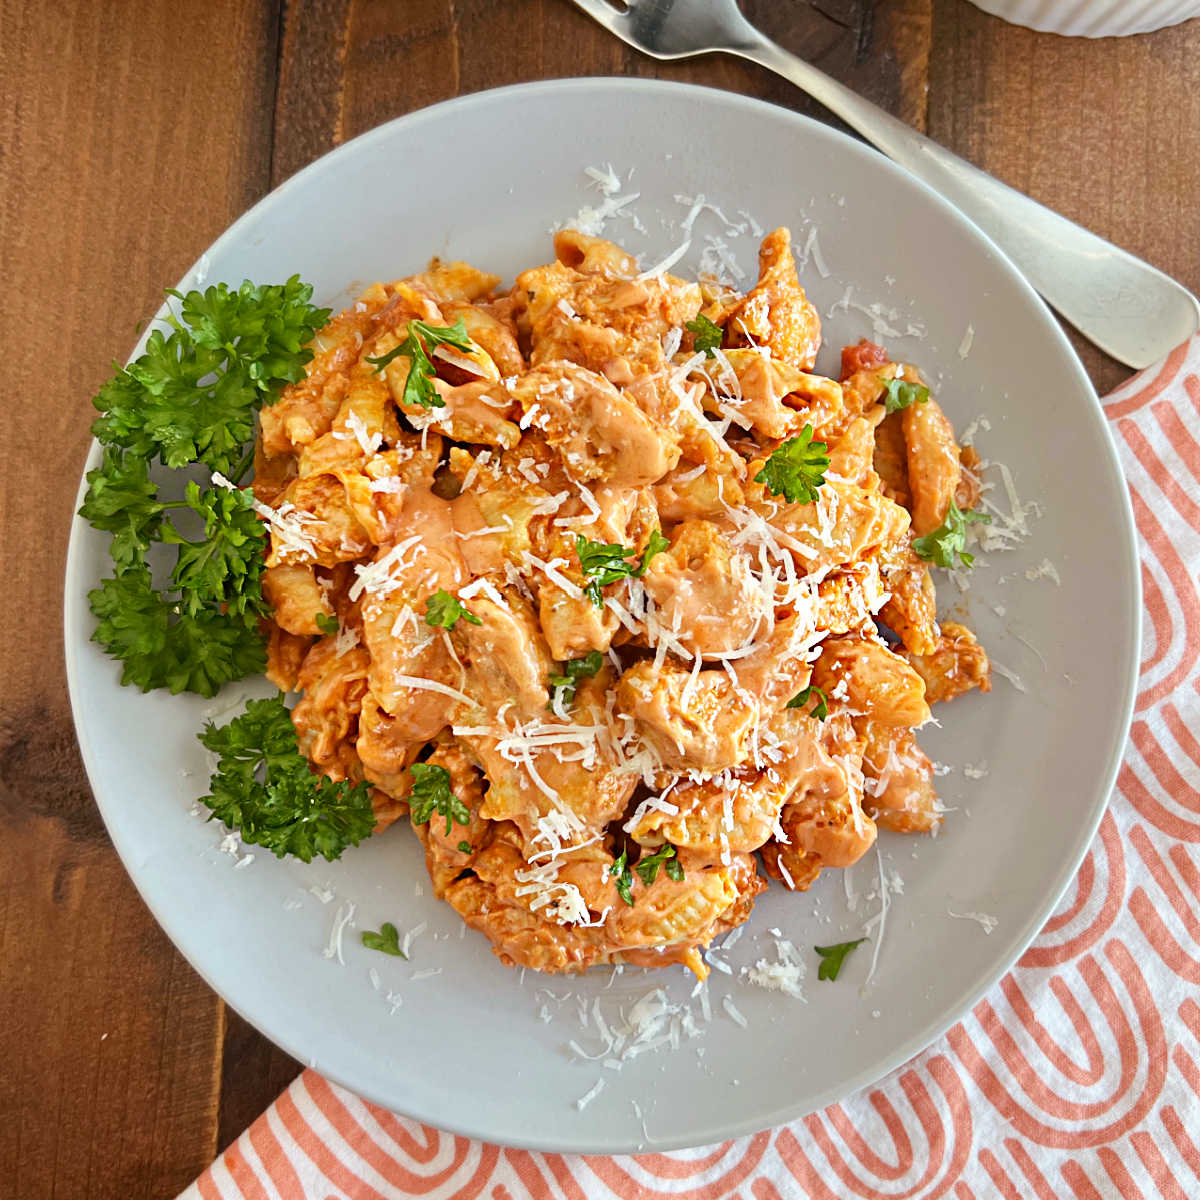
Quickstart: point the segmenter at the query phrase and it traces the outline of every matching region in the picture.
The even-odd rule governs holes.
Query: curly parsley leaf
[[[384,355],[367,358],[380,374],[396,357],[407,357],[410,364],[403,391],[403,404],[428,409],[445,406],[433,385],[434,369],[430,354],[439,345],[445,344],[468,353],[475,349],[466,329],[464,321],[460,316],[452,326],[444,327],[433,326],[419,320],[409,320],[405,339]]]
[[[693,342],[695,350],[703,352],[708,359],[714,357],[714,350],[720,347],[723,336],[723,329],[702,313],[698,313],[696,318],[685,323],[685,328],[694,335]]]
[[[87,472],[88,489],[79,513],[95,527],[112,535],[111,554],[117,573],[121,574],[143,563],[149,547],[158,537],[165,505],[157,500],[157,486],[149,480],[147,460],[115,447],[106,447],[100,468]]]
[[[864,937],[830,946],[813,946],[821,960],[818,970],[818,980],[836,981],[845,959],[848,954],[868,939]]]
[[[603,667],[604,655],[598,651],[592,651],[583,657],[563,662],[562,673],[550,675],[547,680],[556,693],[552,698],[552,704],[560,695],[564,706],[573,702],[579,680],[592,677]]]
[[[943,568],[953,568],[956,555],[962,566],[969,568],[973,567],[974,556],[965,550],[967,526],[974,523],[990,524],[991,518],[986,514],[974,510],[960,511],[951,499],[944,523],[930,533],[912,540],[912,550],[921,558]]]
[[[398,931],[395,925],[389,922],[382,924],[379,932],[369,931],[363,931],[361,935],[362,944],[367,948],[401,958],[407,961],[408,957],[400,947]]]
[[[785,496],[787,502],[808,504],[816,501],[818,490],[824,483],[824,475],[830,464],[826,443],[812,440],[813,428],[807,423],[799,435],[783,442],[770,456],[754,478],[755,482],[763,483],[772,494]]]
[[[469,826],[471,818],[470,809],[451,791],[449,771],[443,767],[418,761],[409,768],[413,783],[412,791],[409,797],[410,813],[413,824],[426,824],[435,812],[445,817],[446,823],[445,832],[448,837],[453,823]]]
[[[443,589],[440,589],[427,598],[425,618],[426,624],[435,628],[439,627],[448,630],[453,630],[459,620],[463,619],[477,626],[482,624],[481,620],[464,606],[458,598]]]
[[[634,906],[634,900],[632,894],[632,873],[628,863],[628,851],[623,849],[621,854],[615,859],[609,870],[609,876],[616,878],[616,887],[619,897],[629,906]]]
[[[211,698],[225,683],[263,672],[266,666],[265,645],[255,626],[217,611],[203,609],[191,615],[181,611],[180,602],[167,600],[153,585],[148,569],[142,565],[105,580],[88,594],[89,605],[98,623],[91,639],[124,664],[121,684],[138,686],[144,691],[166,687],[173,695],[187,690]]]
[[[896,378],[880,381],[884,383],[886,394],[884,400],[885,413],[890,414],[905,409],[916,403],[926,403],[930,398],[930,389],[923,385]]]
[[[221,282],[201,292],[167,293],[181,301],[180,315],[169,318],[170,333],[157,328],[149,337],[145,352],[102,387],[93,403],[101,413],[92,431],[104,445],[120,447],[145,460],[156,457],[173,469],[199,461],[224,474],[234,474],[245,444],[252,438],[255,412],[285,384],[301,379],[312,353],[305,347],[330,314],[309,304],[313,288],[294,276],[282,285],[257,286],[247,281],[234,291]]]
[[[248,701],[244,712],[222,727],[208,723],[198,740],[219,759],[210,784],[211,793],[201,799],[215,818],[239,833],[243,842],[262,846],[281,858],[290,854],[308,863],[318,854],[331,862],[372,833],[376,823],[367,782],[335,781],[313,772],[299,749],[291,716],[280,693],[274,698]]]
[[[582,571],[587,581],[583,591],[596,607],[603,607],[602,588],[627,577],[641,578],[654,557],[669,547],[670,543],[659,528],[651,533],[646,546],[640,554],[617,543],[600,543],[581,535],[576,535],[576,551]]]
[[[815,694],[817,701],[807,715],[819,721],[824,721],[828,715],[827,699],[822,689],[814,685],[809,685],[790,700],[785,707],[791,709],[803,708]]]
[[[197,482],[187,483],[185,505],[203,520],[203,538],[187,540],[171,522],[164,526],[160,540],[180,547],[170,584],[181,594],[182,611],[192,618],[205,609],[248,618],[266,614],[267,606],[260,588],[267,543],[265,527],[253,508],[253,495],[249,489],[213,488],[202,493]]]
[[[671,843],[665,843],[658,851],[651,855],[642,857],[634,868],[646,886],[651,886],[656,880],[659,867],[663,866],[669,878],[679,883],[684,877],[684,871],[676,856],[676,849]]]

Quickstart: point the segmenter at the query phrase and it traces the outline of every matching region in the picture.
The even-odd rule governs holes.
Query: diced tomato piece
[[[843,348],[841,359],[841,379],[845,380],[858,371],[881,367],[890,361],[887,351],[882,347],[863,338],[858,344]]]

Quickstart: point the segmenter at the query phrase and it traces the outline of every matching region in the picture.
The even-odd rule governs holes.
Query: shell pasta
[[[918,372],[867,341],[843,351],[839,380],[815,373],[821,322],[798,281],[787,229],[763,238],[757,283],[744,294],[714,282],[646,272],[618,245],[568,230],[554,236],[555,261],[523,272],[506,291],[497,277],[456,261],[369,290],[316,334],[307,374],[261,413],[253,489],[271,531],[262,589],[270,604],[269,677],[301,695],[292,712],[301,750],[317,773],[370,784],[377,829],[404,823],[421,842],[435,893],[489,939],[503,962],[545,971],[576,971],[603,963],[684,964],[703,978],[710,940],[747,920],[769,876],[791,891],[806,891],[822,870],[849,867],[871,848],[879,829],[928,833],[940,820],[931,764],[914,737],[934,704],[991,684],[987,654],[963,624],[938,624],[931,566],[969,565],[965,536],[979,496],[974,450],[964,448]]]

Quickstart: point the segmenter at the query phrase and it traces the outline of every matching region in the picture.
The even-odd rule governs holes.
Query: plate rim
[[[1093,841],[1114,790],[1132,722],[1139,681],[1143,619],[1140,555],[1129,491],[1110,424],[1092,382],[1057,319],[1021,273],[983,231],[927,184],[865,143],[828,124],[784,106],[717,87],[655,79],[632,79],[615,76],[581,76],[518,83],[454,97],[383,122],[320,156],[260,198],[225,229],[192,264],[175,286],[177,290],[207,285],[207,258],[254,220],[261,209],[346,154],[363,152],[401,126],[409,128],[473,109],[510,94],[590,92],[684,96],[691,94],[751,113],[765,109],[805,127],[808,135],[828,140],[915,185],[943,221],[962,223],[1038,312],[1075,379],[1091,399],[1092,413],[1103,431],[1104,463],[1119,481],[1120,545],[1126,564],[1126,601],[1133,617],[1119,706],[1115,706],[1119,736],[1113,739],[1087,819],[1079,823],[1075,842],[1030,918],[1008,941],[1008,948],[957,1002],[905,1038],[887,1056],[836,1083],[817,1090],[803,1104],[716,1124],[710,1121],[693,1136],[654,1138],[651,1146],[643,1142],[589,1141],[585,1132],[566,1138],[512,1138],[498,1144],[542,1152],[614,1155],[699,1147],[780,1126],[845,1099],[879,1080],[922,1052],[967,1015],[1023,955],[1058,906]],[[114,830],[107,802],[96,787],[98,756],[87,735],[78,675],[78,645],[74,635],[86,598],[86,582],[79,578],[83,539],[89,528],[77,512],[86,489],[86,475],[100,460],[100,447],[93,438],[84,463],[72,519],[64,571],[63,629],[67,685],[74,727],[92,794],[111,842],[143,902],[174,947],[220,999],[266,1037],[302,1064],[312,1061],[303,1048],[276,1032],[270,1012],[261,1020],[232,1003],[177,935],[177,920],[149,897],[132,865],[132,850]],[[451,1134],[492,1142],[494,1133],[412,1111],[401,1114]],[[363,1099],[392,1112],[391,1100],[341,1077],[338,1069],[312,1064],[319,1073]],[[137,356],[167,309],[165,301],[145,328],[126,362]]]

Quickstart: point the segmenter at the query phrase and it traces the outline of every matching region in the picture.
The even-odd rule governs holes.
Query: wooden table
[[[277,1094],[299,1067],[225,1008],[175,951],[144,908],[112,849],[93,803],[76,748],[64,682],[59,595],[73,496],[88,442],[92,395],[172,283],[230,221],[276,184],[331,147],[387,119],[461,93],[524,80],[573,75],[657,76],[722,86],[822,116],[801,94],[759,68],[722,57],[665,66],[635,55],[560,0],[214,0],[201,4],[99,0],[64,7],[35,0],[0,0],[0,277],[4,284],[4,399],[14,414],[0,450],[0,500],[8,648],[0,661],[0,1196],[135,1200],[173,1196]],[[1032,34],[988,17],[962,0],[757,0],[744,6],[768,33],[985,168],[1200,289],[1200,21],[1147,37],[1092,43]],[[1125,371],[1086,346],[1083,359],[1101,390],[1123,379]]]

